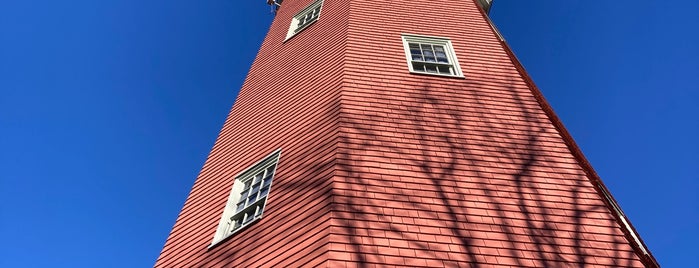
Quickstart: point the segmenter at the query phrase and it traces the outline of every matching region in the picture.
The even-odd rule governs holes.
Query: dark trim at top
[[[489,14],[491,8],[494,1],[495,0],[477,0],[478,5],[484,10],[485,14]]]

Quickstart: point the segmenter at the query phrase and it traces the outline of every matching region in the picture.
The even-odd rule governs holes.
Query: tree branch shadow
[[[518,267],[587,267],[598,249],[585,244],[592,237],[585,229],[584,219],[597,217],[601,213],[606,213],[601,206],[584,204],[581,193],[588,193],[591,188],[579,166],[566,167],[566,160],[558,161],[547,147],[556,142],[564,144],[531,94],[521,93],[528,89],[511,80],[501,92],[489,92],[486,85],[471,82],[458,91],[425,83],[406,95],[391,96],[390,101],[380,100],[382,96],[364,99],[365,104],[343,103],[343,128],[340,139],[341,149],[337,162],[342,182],[356,187],[342,206],[345,232],[351,233],[349,246],[357,263],[362,267],[372,263],[378,263],[383,252],[366,246],[381,240],[383,236],[355,230],[385,230],[385,238],[402,242],[387,246],[413,250],[415,256],[398,251],[397,257],[441,260],[446,267],[479,267],[504,261]],[[452,238],[445,243],[459,247],[445,250],[436,242],[421,236],[422,227],[439,226],[438,238]],[[612,265],[617,266],[625,259],[628,264],[633,256],[620,257],[627,249],[611,248],[607,252]],[[376,186],[388,193],[381,194],[369,188]],[[619,236],[612,236],[614,245],[620,245]],[[385,198],[390,198],[393,208],[388,210]],[[506,108],[499,107],[494,101],[504,101]],[[572,174],[555,174],[558,169],[563,170]],[[499,94],[506,96],[504,100],[495,99]],[[433,200],[426,200],[430,193],[435,196]]]

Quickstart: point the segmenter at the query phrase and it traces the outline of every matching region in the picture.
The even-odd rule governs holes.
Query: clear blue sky
[[[0,267],[148,267],[152,266],[210,149],[272,19],[264,0],[146,0],[92,1],[5,0],[0,5]],[[541,1],[497,0],[491,15],[524,65],[649,246],[664,267],[699,267],[699,259],[695,257],[699,235],[699,70],[699,4],[695,1]]]

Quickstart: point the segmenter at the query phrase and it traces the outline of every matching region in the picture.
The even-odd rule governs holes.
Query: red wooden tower
[[[659,266],[582,154],[486,15],[491,0],[440,1],[345,0],[269,0],[278,12],[213,148],[190,193],[155,266],[160,267],[655,267]]]

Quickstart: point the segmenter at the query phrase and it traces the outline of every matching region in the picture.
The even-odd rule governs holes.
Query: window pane
[[[251,184],[253,183],[251,182],[253,181],[249,180],[245,182],[244,185],[244,190],[245,190],[249,189]]]
[[[241,217],[239,218],[234,220],[232,231],[237,229],[241,227],[243,222],[243,218]]]
[[[259,195],[261,199],[263,197],[266,196],[269,191],[269,186],[265,186],[267,187],[263,187],[260,191],[260,194]]]
[[[447,63],[449,62],[445,51],[444,52],[444,48],[441,46],[434,46],[435,50],[435,54],[437,59],[437,62]]]
[[[414,51],[421,51],[420,45],[418,44],[413,43],[409,43],[409,50]]]
[[[452,74],[452,73],[451,69],[452,70],[451,66],[439,66],[438,69],[440,74]]]
[[[236,213],[242,211],[245,207],[245,200],[242,200],[244,201],[237,204]]]
[[[245,200],[243,199],[247,198],[249,191],[247,190],[241,193],[240,201],[241,200]]]
[[[267,176],[264,180],[263,185],[263,186],[267,186],[271,184],[273,176],[272,178],[272,175]]]
[[[264,204],[263,204],[259,206],[258,205],[258,209],[257,212],[255,216],[258,216],[262,214],[264,208]]]
[[[411,54],[412,60],[418,60],[422,61],[423,59],[422,55],[422,51],[419,44],[409,43],[409,49]]]
[[[257,194],[256,192],[251,195],[253,196],[250,196],[247,200],[247,202],[248,200],[247,205],[249,205],[256,201]]]
[[[418,60],[422,61],[423,59],[422,52],[419,50],[411,50],[411,56],[413,60]]]
[[[426,65],[425,68],[426,66],[426,71],[429,73],[435,73],[439,72],[437,70],[437,66],[431,65]]]
[[[261,184],[261,182],[257,182],[257,183],[253,185],[251,191],[251,195],[255,195],[257,191],[259,191]]]
[[[413,70],[419,72],[425,72],[425,68],[424,64],[420,63],[413,62]]]
[[[244,222],[246,223],[251,221],[254,217],[253,213],[255,212],[253,211],[249,211],[245,213],[245,217],[246,215]]]
[[[421,45],[422,49],[422,52],[424,56],[424,61],[431,62],[436,62],[436,60],[434,52],[431,45],[427,45],[423,44]]]

